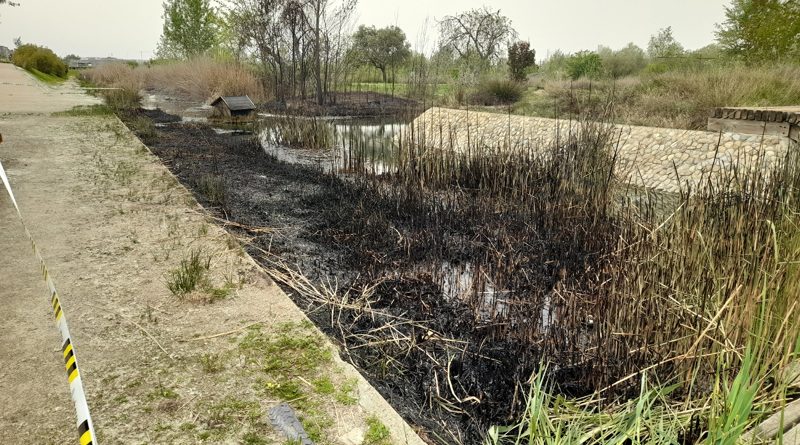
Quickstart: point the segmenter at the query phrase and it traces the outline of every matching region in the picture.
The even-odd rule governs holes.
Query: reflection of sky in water
[[[317,166],[326,171],[345,172],[359,171],[376,174],[381,174],[393,171],[398,149],[395,136],[406,130],[408,123],[393,121],[377,122],[373,119],[361,120],[326,119],[321,123],[330,133],[331,147],[326,149],[308,149],[287,147],[274,142],[280,138],[281,126],[274,117],[263,117],[260,138],[265,151],[282,161]]]

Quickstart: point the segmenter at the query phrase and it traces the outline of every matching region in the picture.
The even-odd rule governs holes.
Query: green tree
[[[598,53],[587,51],[581,51],[572,55],[567,62],[567,72],[570,78],[574,80],[584,77],[592,79],[599,78],[603,71],[602,61]]]
[[[370,64],[382,72],[383,83],[387,83],[387,69],[395,67],[403,63],[411,56],[410,45],[407,41],[405,33],[399,28],[395,26],[377,29],[373,26],[367,27],[362,25],[353,36],[353,46],[351,54],[360,62]]]
[[[800,56],[800,0],[733,0],[731,5],[726,8],[726,21],[718,25],[716,34],[719,43],[727,55],[749,61],[773,61]]]
[[[684,55],[684,47],[674,38],[671,26],[660,30],[656,35],[651,36],[647,51],[651,59],[666,59],[680,57]]]
[[[163,57],[171,57],[190,58],[204,53],[216,45],[217,39],[218,24],[215,12],[210,4],[210,0],[168,0],[163,4],[164,10],[164,19],[163,32],[157,53]]]
[[[535,50],[530,48],[530,43],[525,41],[519,41],[510,46],[508,52],[508,59],[509,73],[511,80],[518,81],[523,81],[527,79],[528,70],[531,68],[536,66],[535,61]]]
[[[607,47],[599,47],[597,52],[602,60],[604,71],[614,79],[636,74],[647,66],[645,51],[631,42],[627,46],[619,50],[615,51]]]

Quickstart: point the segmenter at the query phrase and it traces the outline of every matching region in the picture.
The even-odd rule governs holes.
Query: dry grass
[[[170,93],[191,98],[197,100],[207,100],[219,95],[248,95],[255,101],[260,101],[266,99],[262,84],[250,68],[232,61],[219,60],[207,57],[203,57],[187,61],[153,66],[147,70],[147,87],[158,90],[164,90]]]
[[[87,71],[85,75],[91,82],[97,85],[135,91],[146,89],[156,90],[190,100],[207,101],[218,95],[248,95],[256,102],[264,100],[266,97],[260,81],[250,68],[232,61],[219,60],[207,57],[203,57],[187,61],[175,62],[151,66],[142,66],[135,68],[123,63],[109,64],[100,66]]]
[[[677,70],[656,74],[649,74],[610,81],[589,81],[535,80],[524,100],[514,108],[517,113],[552,117],[558,114],[579,113],[598,106],[604,106],[613,99],[616,121],[628,124],[661,127],[695,129],[704,129],[711,109],[726,106],[762,106],[795,105],[800,102],[800,66],[790,65],[751,66],[731,65],[691,70]]]

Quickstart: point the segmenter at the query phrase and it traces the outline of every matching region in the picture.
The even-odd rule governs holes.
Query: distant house
[[[5,60],[9,60],[11,56],[12,52],[9,48],[4,46],[0,46],[0,59]]]
[[[213,117],[220,118],[238,118],[250,116],[256,109],[255,105],[249,96],[220,96],[210,104],[214,109]]]
[[[84,69],[93,68],[93,62],[87,59],[80,59],[78,60],[70,60],[69,64],[69,68],[72,69]]]

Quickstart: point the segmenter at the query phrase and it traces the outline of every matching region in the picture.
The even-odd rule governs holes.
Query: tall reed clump
[[[91,83],[108,89],[101,92],[108,106],[117,112],[128,112],[140,108],[142,98],[140,93],[146,83],[143,73],[127,64],[122,62],[101,65],[86,71],[81,75]]]
[[[473,259],[473,292],[469,300],[476,313],[490,314],[485,338],[535,345],[539,356],[551,359],[551,376],[564,383],[563,370],[599,398],[636,393],[642,380],[675,386],[662,403],[692,412],[674,419],[685,434],[693,417],[714,443],[727,443],[753,421],[750,414],[780,409],[785,382],[780,373],[798,354],[800,295],[797,262],[800,258],[800,198],[800,156],[792,149],[779,165],[767,169],[760,162],[719,166],[721,174],[679,197],[677,207],[663,220],[656,211],[643,212],[630,202],[630,189],[614,182],[614,151],[605,125],[584,123],[549,150],[476,140],[466,150],[434,149],[424,135],[408,146],[397,177],[418,196],[436,201],[437,210],[450,205],[469,207],[474,222],[486,221],[481,212],[493,212],[497,217],[525,222],[518,238],[510,230],[496,232],[492,249]],[[555,271],[552,283],[544,286],[527,279],[530,252],[524,246],[538,236],[546,234]],[[657,431],[647,428],[634,443],[650,443]],[[503,288],[503,301],[486,301],[487,277],[494,297]],[[608,437],[596,432],[591,443],[607,443]],[[478,206],[457,202],[461,195]],[[609,401],[582,401],[602,407]]]
[[[255,74],[246,66],[233,61],[220,60],[208,57],[200,57],[193,60],[165,62],[150,66],[142,65],[134,67],[124,63],[104,64],[86,71],[83,75],[92,83],[101,87],[116,88],[104,94],[110,101],[109,105],[123,107],[140,102],[139,92],[146,89],[200,102],[209,102],[219,95],[249,95],[256,103],[265,99],[263,88]]]
[[[245,65],[232,60],[227,60],[208,57],[199,57],[185,61],[175,61],[156,64],[149,68],[140,68],[146,75],[146,84],[149,89],[160,91],[198,101],[211,101],[217,96],[232,96],[247,95],[257,103],[266,99],[262,84],[252,69]]]
[[[306,119],[289,116],[271,117],[261,123],[265,126],[258,133],[262,135],[262,142],[266,144],[318,150],[332,148],[334,136],[328,122],[323,119],[313,118]]]

